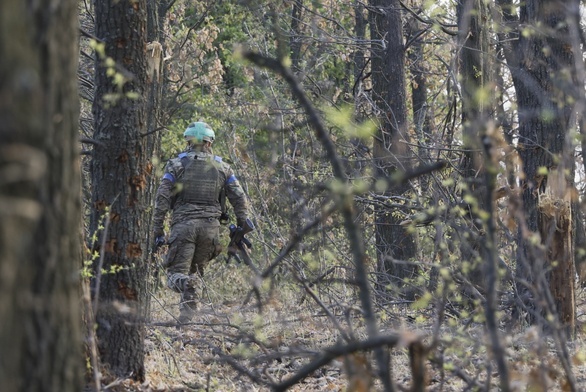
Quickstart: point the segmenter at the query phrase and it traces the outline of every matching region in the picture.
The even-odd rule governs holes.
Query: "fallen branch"
[[[284,391],[303,380],[315,371],[331,362],[338,357],[348,355],[356,352],[373,350],[384,346],[393,347],[397,345],[401,339],[401,334],[394,334],[390,335],[382,335],[363,341],[352,342],[347,344],[334,346],[324,349],[320,355],[308,364],[304,366],[294,375],[279,384],[273,385],[270,387],[274,392]]]

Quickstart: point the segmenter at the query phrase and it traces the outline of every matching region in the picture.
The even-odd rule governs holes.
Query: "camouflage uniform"
[[[247,217],[247,202],[244,192],[231,167],[220,158],[197,146],[188,149],[177,157],[169,160],[156,196],[154,216],[154,228],[155,236],[163,235],[163,225],[167,212],[172,210],[171,231],[168,241],[169,247],[165,263],[167,271],[168,287],[181,294],[181,310],[180,321],[185,322],[190,320],[195,314],[197,278],[203,276],[204,269],[208,262],[220,254],[221,250],[219,235],[219,218],[222,212],[220,201],[220,193],[223,189],[234,210],[238,223],[243,222]]]

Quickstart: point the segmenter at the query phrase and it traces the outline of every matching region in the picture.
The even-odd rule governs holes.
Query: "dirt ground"
[[[263,308],[259,310],[254,295],[250,296],[251,276],[238,269],[219,266],[203,283],[199,312],[192,324],[177,329],[175,319],[178,315],[179,295],[161,287],[153,296],[151,303],[151,319],[145,339],[147,381],[139,386],[125,380],[121,390],[160,391],[270,391],[269,383],[279,384],[301,372],[326,349],[338,346],[347,332],[357,339],[367,339],[356,301],[351,293],[344,295],[321,292],[320,298],[336,298],[340,306],[328,306],[341,322],[337,326],[318,304],[291,288],[280,289],[277,293],[263,298]],[[400,339],[391,351],[391,375],[397,391],[412,390],[412,365],[408,347],[414,341],[420,341],[429,350],[424,352],[424,391],[499,390],[497,364],[492,360],[489,340],[481,322],[474,322],[473,316],[458,318],[448,315],[440,328],[435,328],[436,318],[432,309],[415,310],[402,304],[379,313],[380,335],[397,335]],[[502,342],[505,347],[510,374],[511,386],[515,391],[571,391],[560,358],[564,351],[535,327],[526,326],[502,332]],[[357,352],[353,354],[334,358],[287,390],[294,391],[381,391],[376,375],[376,360],[372,353]],[[580,329],[575,339],[564,346],[578,390],[586,388],[584,332]],[[272,291],[265,285],[259,285],[263,293]],[[584,312],[578,312],[578,322],[582,321]],[[343,309],[353,310],[344,316]]]

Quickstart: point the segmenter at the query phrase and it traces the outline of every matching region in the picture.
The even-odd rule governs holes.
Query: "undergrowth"
[[[292,281],[284,279],[278,282],[265,281],[261,285],[261,307],[251,291],[254,274],[245,265],[229,264],[219,260],[210,264],[202,281],[199,312],[193,323],[178,329],[174,319],[178,314],[179,295],[163,287],[152,293],[151,320],[147,327],[146,348],[147,382],[140,388],[155,391],[256,391],[267,390],[301,371],[324,352],[343,343],[345,335],[357,340],[367,340],[356,299],[342,303],[339,298],[319,305]],[[491,359],[490,345],[483,325],[472,318],[457,318],[449,313],[440,325],[433,304],[424,309],[413,309],[407,304],[399,304],[385,310],[391,316],[380,322],[380,334],[398,334],[398,343],[390,350],[392,379],[400,390],[409,390],[413,384],[413,363],[412,342],[419,340],[424,348],[424,387],[428,391],[498,390],[498,379],[495,365]],[[527,325],[510,326],[503,322],[502,329],[510,372],[511,386],[515,391],[563,391],[569,388],[553,342],[543,331]],[[381,390],[376,375],[376,363],[370,350],[363,350],[333,358],[289,389],[293,391],[348,391]],[[586,379],[582,376],[586,354],[583,348],[584,335],[581,329],[575,339],[566,343],[571,355],[574,374],[579,385],[586,385]],[[583,292],[580,292],[580,309],[583,309]]]

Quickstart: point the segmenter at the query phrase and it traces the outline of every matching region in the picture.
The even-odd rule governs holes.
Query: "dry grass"
[[[148,328],[147,344],[148,354],[146,365],[150,386],[155,390],[182,390],[249,391],[264,390],[260,386],[254,385],[248,377],[240,374],[226,362],[225,353],[240,358],[247,358],[262,354],[267,355],[272,350],[284,352],[292,347],[299,348],[299,355],[284,362],[277,358],[255,366],[264,368],[264,377],[278,380],[294,372],[302,366],[304,356],[310,355],[317,347],[335,344],[337,334],[324,324],[324,316],[316,317],[309,308],[294,298],[285,299],[283,292],[274,290],[270,298],[263,298],[263,308],[260,312],[254,296],[244,303],[249,293],[251,276],[244,266],[236,267],[216,263],[204,281],[198,315],[192,324],[178,329],[174,326],[160,326],[160,324],[173,323],[178,313],[179,296],[166,289],[159,290],[152,304],[152,326]],[[292,390],[341,390],[345,383],[341,374],[341,362],[335,362],[331,366]],[[240,359],[243,364],[249,361]]]
[[[192,324],[179,329],[172,325],[178,313],[179,296],[164,288],[158,291],[152,302],[152,324],[147,328],[146,347],[147,382],[139,389],[151,391],[267,391],[268,386],[253,382],[251,378],[277,383],[295,374],[323,348],[333,346],[340,341],[341,334],[318,306],[300,295],[293,285],[285,283],[276,291],[263,286],[263,310],[259,311],[253,295],[246,304],[252,277],[245,266],[229,266],[216,262],[205,279],[199,314]],[[426,356],[426,391],[461,391],[469,388],[479,390],[498,390],[496,367],[490,360],[490,349],[482,324],[473,321],[474,311],[465,318],[448,317],[437,334],[437,345]],[[527,327],[509,331],[504,339],[511,371],[511,384],[517,391],[568,391],[563,372],[552,341],[535,328]],[[409,390],[412,381],[408,343],[419,338],[426,346],[432,342],[435,318],[433,309],[415,310],[400,306],[386,310],[386,321],[381,323],[381,333],[399,333],[402,342],[392,350],[392,376],[399,390]],[[290,391],[353,391],[380,390],[380,386],[372,383],[375,364],[371,353],[336,358],[295,386]],[[582,348],[583,338],[581,332],[575,341],[568,343],[578,384],[586,387],[586,381],[583,376],[585,352]],[[339,313],[343,328],[359,338],[365,338],[360,319],[355,313],[348,321]],[[350,295],[340,308],[353,306]]]

